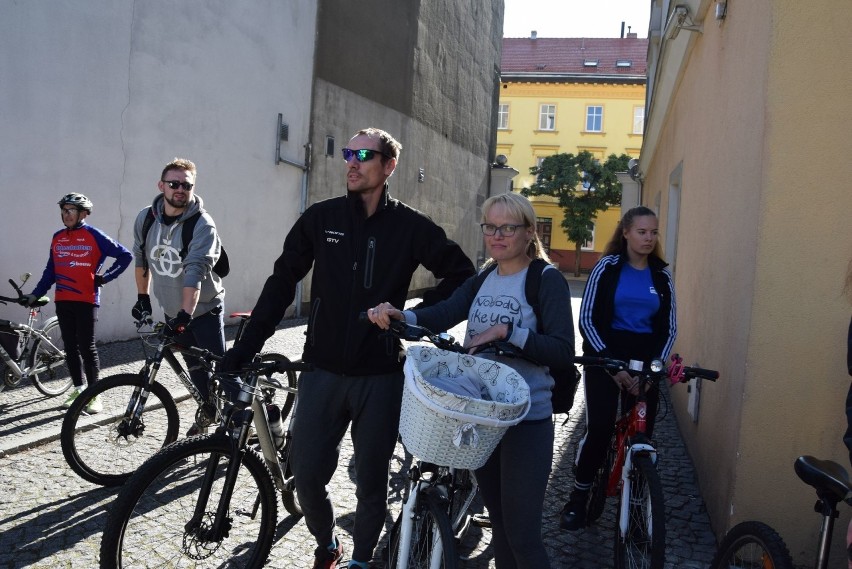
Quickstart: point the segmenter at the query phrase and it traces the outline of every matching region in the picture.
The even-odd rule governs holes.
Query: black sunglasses
[[[166,184],[171,189],[175,190],[181,187],[187,191],[191,191],[195,185],[191,183],[175,181],[162,180],[162,182]]]
[[[391,157],[381,151],[369,149],[363,149],[355,150],[347,148],[341,148],[342,154],[345,161],[348,162],[354,158],[359,162],[366,162],[371,160],[378,154],[390,159]]]

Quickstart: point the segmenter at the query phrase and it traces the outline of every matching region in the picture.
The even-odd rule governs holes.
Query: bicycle
[[[478,484],[473,470],[440,465],[424,461],[418,458],[408,471],[408,487],[402,501],[402,509],[389,532],[388,543],[382,555],[387,567],[393,569],[415,568],[452,569],[457,567],[459,559],[457,548],[472,522],[484,525],[477,521],[472,509],[478,493]],[[392,319],[388,333],[402,340],[411,341],[425,340],[440,350],[467,355],[467,350],[457,343],[451,335],[444,333],[436,334],[423,327]],[[523,357],[514,347],[504,342],[495,342],[483,347],[483,351],[491,351],[501,356]]]
[[[210,401],[203,398],[176,356],[178,353],[196,357],[208,371],[213,371],[214,364],[222,358],[202,349],[181,345],[179,337],[170,337],[163,323],[154,324],[148,320],[135,323],[146,355],[144,366],[137,374],[122,373],[101,379],[83,391],[75,400],[65,415],[61,430],[61,445],[64,457],[74,472],[87,481],[104,486],[122,485],[140,465],[160,449],[177,440],[180,424],[177,402],[166,386],[156,380],[164,359],[198,405],[194,420],[203,431],[221,418],[215,391],[210,389]],[[100,397],[105,410],[97,416],[87,414],[86,409],[93,397]],[[240,317],[237,339],[241,336],[251,313],[233,313],[232,317]],[[282,417],[289,413],[295,397],[294,393],[288,393],[282,409]],[[284,355],[265,352],[262,361],[289,361]],[[295,391],[296,375],[287,372],[281,381]]]
[[[735,525],[723,538],[711,563],[711,569],[732,568],[792,569],[794,565],[788,549],[780,535],[767,524],[757,521],[746,521]],[[815,567],[817,569],[827,569],[835,519],[839,516],[837,506],[842,500],[852,506],[852,486],[847,471],[838,463],[805,455],[797,458],[794,464],[794,470],[801,480],[815,489],[818,497],[813,510],[822,516]]]
[[[279,382],[272,374],[288,374],[311,369],[311,364],[286,361],[261,362],[257,359],[236,374],[218,373],[213,377],[221,386],[221,393],[230,397],[223,406],[224,419],[214,433],[178,441],[161,450],[135,471],[122,488],[109,512],[101,543],[100,568],[164,566],[225,567],[254,568],[263,566],[270,553],[277,523],[277,490],[281,492],[285,507],[289,509],[287,491],[293,481],[289,468],[289,443],[278,446],[268,418],[267,405],[274,390],[293,388]]]
[[[50,302],[46,296],[38,299],[36,306],[28,308],[27,324],[0,319],[0,358],[6,365],[0,385],[0,392],[7,387],[15,387],[25,379],[31,379],[37,390],[47,396],[55,397],[67,391],[73,383],[68,370],[58,320],[55,316],[46,319],[42,326],[38,325],[41,307]],[[17,298],[0,296],[0,303],[20,303],[24,295],[20,287],[12,278],[9,282],[18,294]],[[29,272],[21,275],[21,286],[32,276]]]
[[[589,495],[587,510],[587,526],[598,519],[603,512],[607,496],[618,496],[614,544],[615,569],[632,568],[662,569],[665,559],[665,519],[663,487],[656,469],[657,451],[646,434],[647,390],[655,387],[664,376],[673,384],[699,378],[715,381],[719,375],[716,371],[683,365],[681,357],[675,353],[672,357],[672,364],[667,371],[661,360],[653,360],[647,368],[639,361],[627,362],[611,358],[580,356],[574,357],[574,362],[579,365],[602,367],[612,374],[625,370],[638,376],[638,394],[632,408],[624,409],[616,421],[615,428],[604,464],[597,471]]]

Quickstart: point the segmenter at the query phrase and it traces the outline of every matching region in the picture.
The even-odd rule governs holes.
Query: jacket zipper
[[[375,255],[376,241],[375,237],[370,237],[367,242],[367,251],[364,270],[364,288],[369,290],[372,286],[373,272]]]

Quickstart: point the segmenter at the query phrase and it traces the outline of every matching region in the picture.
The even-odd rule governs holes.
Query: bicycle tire
[[[627,533],[621,536],[617,515],[615,527],[615,569],[662,569],[665,561],[665,509],[663,487],[653,462],[648,455],[638,454],[633,457],[631,470],[629,474],[631,481]],[[623,505],[619,499],[619,513]]]
[[[152,383],[142,416],[142,423],[131,429],[124,417],[134,390],[145,384],[145,378],[139,374],[119,374],[100,380],[83,391],[74,401],[64,417],[61,430],[61,447],[67,463],[80,477],[90,482],[104,486],[117,486],[123,484],[140,465],[163,447],[177,439],[180,421],[177,406],[167,388],[160,383]],[[103,404],[103,411],[95,415],[86,415],[85,408],[96,394]]]
[[[297,376],[295,371],[289,370],[282,374],[276,374],[272,376],[285,386],[295,389],[297,388]],[[283,403],[279,405],[281,410],[281,420],[285,421],[292,409],[296,398],[296,394],[286,391]],[[260,355],[262,362],[282,362],[291,363],[291,360],[282,354],[273,352],[267,352]]]
[[[616,454],[614,448],[610,445],[603,463],[596,472],[589,495],[589,499],[587,511],[586,524],[590,525],[601,517],[605,508],[607,496],[607,487],[610,474]]]
[[[777,532],[765,523],[754,521],[740,522],[728,531],[719,546],[710,565],[710,569],[758,567],[762,569],[793,569],[793,562],[786,544]]]
[[[50,365],[50,368],[39,373],[34,373],[30,376],[37,390],[47,396],[58,396],[67,391],[72,385],[72,381],[65,357],[64,349],[58,320],[54,318],[48,321],[42,332],[51,342],[45,342],[38,339],[33,346],[28,365],[32,368]],[[53,346],[59,348],[58,352]],[[55,365],[61,360],[61,364]]]
[[[123,487],[110,508],[100,547],[100,568],[105,569],[140,567],[209,567],[258,568],[264,565],[271,550],[277,523],[277,505],[274,481],[263,459],[254,449],[246,447],[231,496],[227,515],[230,526],[224,538],[218,541],[203,538],[203,531],[210,528],[223,490],[223,481],[229,464],[232,444],[225,433],[182,439],[157,453],[133,474]],[[189,523],[194,513],[207,466],[211,458],[217,461],[216,473],[200,526],[193,529]]]
[[[403,565],[408,569],[428,569],[432,568],[431,559],[437,543],[442,545],[440,569],[457,569],[458,562],[453,531],[447,511],[447,500],[428,490],[419,492],[415,514],[411,519],[412,527],[410,549],[407,562]],[[397,569],[399,562],[401,512],[391,531],[388,546],[388,562],[386,566],[390,569]]]

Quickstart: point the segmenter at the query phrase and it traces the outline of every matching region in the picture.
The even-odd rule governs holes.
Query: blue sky
[[[647,37],[651,0],[505,0],[504,37],[529,37],[531,30],[537,31],[538,37],[620,37],[621,23],[625,21],[625,34],[628,30],[627,26],[641,38]]]

